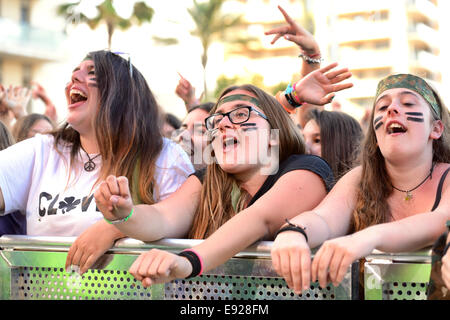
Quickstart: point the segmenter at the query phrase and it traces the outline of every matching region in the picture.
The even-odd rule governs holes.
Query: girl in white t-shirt
[[[97,209],[93,195],[97,182],[104,180],[110,174],[126,176],[131,182],[133,198],[140,203],[152,204],[168,196],[182,184],[193,170],[190,160],[180,147],[160,135],[160,112],[156,101],[143,76],[130,62],[119,55],[108,51],[96,51],[89,54],[73,71],[65,90],[68,105],[67,122],[51,134],[39,135],[14,145],[0,153],[0,213],[5,214],[18,210],[27,216],[27,235],[54,236],[79,236],[69,252],[76,260],[98,257],[118,239],[123,236],[116,228],[102,219],[102,215]]]

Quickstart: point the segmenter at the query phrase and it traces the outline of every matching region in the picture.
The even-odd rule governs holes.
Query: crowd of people
[[[373,105],[367,117],[367,128],[345,112],[324,110],[324,106],[332,102],[336,92],[351,89],[351,74],[347,68],[337,68],[337,62],[322,67],[320,49],[314,37],[279,7],[287,25],[267,31],[265,35],[274,35],[272,43],[284,38],[299,47],[301,66],[297,81],[289,84],[285,90],[272,95],[251,84],[237,85],[226,88],[216,101],[202,102],[189,82],[182,76],[174,92],[185,102],[187,114],[183,120],[162,111],[140,71],[127,60],[107,50],[89,52],[73,71],[65,88],[68,113],[63,123],[57,123],[56,109],[42,87],[36,83],[33,90],[20,87],[0,88],[0,234],[21,234],[47,236],[76,236],[67,256],[66,267],[76,267],[80,274],[86,272],[119,238],[130,237],[144,241],[172,238],[204,239],[201,243],[178,254],[154,249],[140,255],[128,271],[145,286],[199,275],[222,264],[257,240],[273,240],[271,256],[274,269],[295,293],[300,293],[317,280],[323,288],[330,282],[338,286],[351,263],[366,256],[376,249],[387,252],[413,251],[433,245],[441,237],[447,250],[450,237],[443,235],[450,219],[450,114],[435,89],[424,79],[412,74],[393,74],[381,79],[374,93]],[[445,285],[450,289],[450,256],[441,249],[438,270]],[[25,114],[30,98],[41,99],[46,105],[45,114]],[[310,251],[319,248],[312,260]]]

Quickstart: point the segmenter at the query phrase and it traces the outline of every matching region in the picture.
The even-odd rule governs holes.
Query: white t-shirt
[[[18,210],[27,215],[27,234],[45,236],[77,236],[90,226],[103,217],[97,209],[93,195],[93,186],[98,177],[101,161],[101,156],[93,160],[96,165],[95,170],[88,172],[80,165],[70,171],[70,181],[68,166],[70,159],[70,147],[66,145],[59,148],[64,157],[59,154],[54,147],[54,136],[37,134],[34,138],[28,139],[14,145],[0,152],[0,187],[3,194],[5,205],[5,214]],[[157,202],[165,198],[178,189],[181,185],[194,170],[192,165],[187,155],[180,146],[165,138],[162,150],[156,162],[154,199]],[[77,163],[83,164],[89,160],[85,152],[79,152]]]

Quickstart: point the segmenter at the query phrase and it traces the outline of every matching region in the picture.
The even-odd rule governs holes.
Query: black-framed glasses
[[[131,54],[129,53],[117,51],[109,51],[114,54],[122,57],[124,54],[126,57],[126,59],[128,63],[130,76],[132,79],[133,75],[133,68],[131,62]]]
[[[220,122],[226,115],[232,124],[240,124],[245,122],[249,120],[252,110],[259,115],[259,116],[268,121],[268,118],[262,113],[254,108],[250,106],[242,106],[228,112],[226,113],[216,113],[211,115],[205,119],[205,123],[206,129],[210,131],[217,129]]]

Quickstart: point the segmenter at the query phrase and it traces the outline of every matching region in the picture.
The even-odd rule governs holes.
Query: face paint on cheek
[[[380,116],[376,118],[376,120],[375,118],[373,122],[374,128],[375,130],[379,129],[381,126],[382,124],[383,126],[383,122],[381,122],[381,120],[383,117],[384,116]]]
[[[96,78],[91,78],[88,80],[93,82],[92,83],[88,83],[89,88],[90,87],[94,87],[98,88],[98,86],[96,82]]]
[[[408,121],[420,122],[424,122],[424,118],[408,117],[407,118]]]
[[[240,124],[240,129],[245,132],[253,130],[257,130],[258,128],[256,127],[256,123],[242,123],[244,124]]]
[[[423,113],[419,112],[407,112],[404,114],[411,116],[415,116],[413,117],[407,117],[408,122],[409,121],[420,122],[424,122]]]

